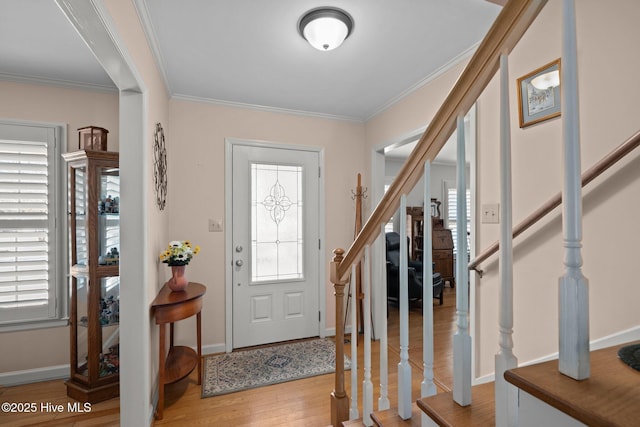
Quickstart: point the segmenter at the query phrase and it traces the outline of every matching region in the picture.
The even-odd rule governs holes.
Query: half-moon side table
[[[185,290],[175,292],[170,290],[166,283],[151,304],[151,309],[160,328],[159,341],[159,395],[156,416],[158,420],[163,419],[164,401],[164,388],[165,384],[173,383],[189,375],[197,365],[198,369],[198,385],[201,384],[202,371],[201,330],[201,320],[202,298],[206,291],[206,287],[199,283],[189,282]],[[195,314],[197,318],[197,354],[192,348],[184,346],[174,346],[174,322],[193,316]],[[170,339],[168,355],[166,353],[166,323],[170,323]]]

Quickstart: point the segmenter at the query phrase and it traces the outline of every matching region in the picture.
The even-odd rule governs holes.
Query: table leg
[[[164,381],[165,359],[165,342],[166,324],[160,324],[159,345],[159,372],[158,383],[159,395],[157,408],[156,415],[156,419],[160,420],[163,418],[164,400]]]
[[[171,322],[170,325],[170,348],[173,348],[174,344],[174,322]]]
[[[202,345],[201,338],[201,312],[198,312],[196,317],[197,327],[197,337],[198,367],[198,385],[202,384],[201,383],[202,375],[202,354],[201,343]]]

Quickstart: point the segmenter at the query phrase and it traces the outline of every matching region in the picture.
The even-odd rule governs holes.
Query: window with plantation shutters
[[[56,229],[56,191],[59,156],[55,142],[56,127],[0,123],[0,326],[12,325],[61,319],[62,304],[57,308],[56,299],[65,288],[58,275],[59,255],[56,250],[59,241]]]
[[[457,221],[457,190],[454,183],[445,182],[446,194],[446,206],[447,210],[446,215],[448,227],[451,231],[454,244],[454,254],[457,254],[457,242],[458,228],[456,223]],[[470,216],[471,209],[470,198],[470,192],[467,188],[466,193],[467,231],[467,237],[470,230],[471,219]],[[470,250],[467,239],[467,256],[469,256],[469,250]]]

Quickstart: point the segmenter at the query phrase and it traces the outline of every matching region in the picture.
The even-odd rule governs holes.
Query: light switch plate
[[[500,222],[499,213],[499,204],[482,204],[481,222],[485,224],[497,224]]]
[[[209,223],[208,226],[209,232],[222,232],[223,230],[222,224],[222,220],[218,219],[209,219]]]

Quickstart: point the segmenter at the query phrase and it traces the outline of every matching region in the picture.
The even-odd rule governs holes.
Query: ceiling
[[[298,33],[297,22],[306,11],[327,4],[317,0],[273,0],[269,1],[241,0],[135,0],[141,13],[171,95],[180,98],[361,121],[369,119],[420,86],[448,64],[470,53],[484,35],[499,12],[500,6],[485,0],[372,0],[362,1],[330,0],[328,4],[346,10],[356,22],[351,36],[336,50],[323,52],[312,49]],[[0,78],[81,86],[106,90],[115,88],[109,78],[52,0],[1,0],[0,12]]]
[[[312,48],[298,33],[297,22],[308,10],[327,4],[316,0],[283,0],[261,1],[239,0],[144,0],[170,92],[175,96],[281,109],[364,121],[378,113],[414,89],[447,64],[468,53],[481,40],[500,10],[499,6],[483,0],[368,0],[364,1],[330,0],[331,6],[342,8],[353,17],[354,27],[351,36],[336,50],[324,52]]]

